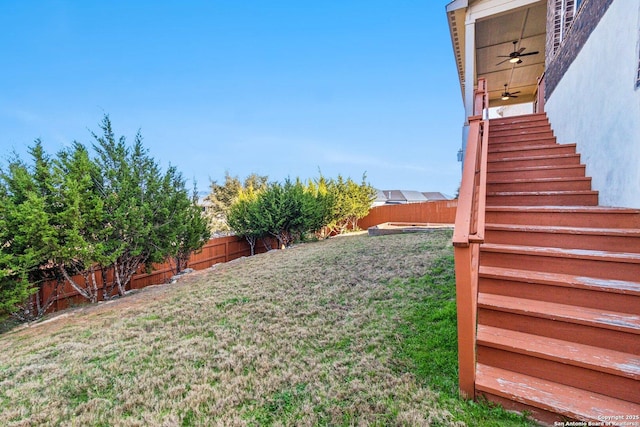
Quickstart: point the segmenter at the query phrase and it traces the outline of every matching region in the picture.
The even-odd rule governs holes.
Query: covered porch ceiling
[[[458,0],[451,3],[447,8],[452,40],[463,96],[465,92],[465,72],[470,69],[475,70],[472,81],[475,87],[479,78],[485,78],[488,85],[490,106],[506,105],[533,101],[537,90],[537,79],[544,73],[546,34],[546,1],[531,2],[525,5],[518,6],[518,1],[501,1],[501,5],[512,3],[514,8],[491,13],[490,1],[480,0],[475,2]],[[474,55],[475,65],[472,69],[465,62],[465,58],[470,58],[466,51],[468,44],[465,40],[469,33],[465,27],[473,16],[474,8],[483,12],[474,22],[475,26]],[[509,61],[509,54],[515,51],[525,56],[518,58],[520,62],[513,63]],[[506,85],[509,93],[517,95],[505,100],[501,99]]]

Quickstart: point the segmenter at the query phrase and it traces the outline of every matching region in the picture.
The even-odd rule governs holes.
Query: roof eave
[[[468,6],[468,0],[452,0],[446,7],[447,14],[449,12],[469,7]]]
[[[447,19],[448,23],[454,56],[458,73],[462,99],[464,100],[464,84],[465,80],[464,69],[464,59],[465,55],[464,51],[465,47],[465,27],[466,13],[468,6],[468,0],[454,0],[446,6]]]

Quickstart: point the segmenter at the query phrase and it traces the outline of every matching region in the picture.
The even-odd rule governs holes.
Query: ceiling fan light
[[[501,98],[501,99],[506,101],[507,100],[511,97],[506,94],[503,94]]]
[[[510,58],[509,61],[510,63],[514,63],[514,64],[519,62],[520,61],[521,61],[519,57],[515,56],[517,57]]]

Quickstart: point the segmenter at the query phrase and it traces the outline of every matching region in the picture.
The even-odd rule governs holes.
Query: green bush
[[[376,192],[365,180],[359,185],[349,178],[345,180],[340,175],[337,180],[329,180],[321,176],[314,181],[310,179],[306,185],[298,178],[294,181],[287,179],[283,184],[273,182],[256,190],[251,186],[241,188],[227,212],[227,224],[237,234],[245,237],[253,249],[258,239],[276,238],[280,246],[285,247],[311,233],[322,237],[332,233],[340,233],[357,227],[357,220],[367,215]]]
[[[209,237],[205,219],[201,217],[194,195],[190,195],[181,174],[172,166],[164,172],[143,146],[141,134],[136,135],[133,146],[128,145],[124,137],[115,138],[109,117],[105,116],[100,126],[101,135],[94,134],[93,157],[85,146],[76,142],[52,158],[46,155],[39,140],[30,150],[31,163],[27,164],[16,156],[0,174],[0,309],[0,313],[15,313],[28,320],[43,315],[51,302],[28,298],[46,280],[66,281],[82,296],[91,302],[97,301],[100,295],[107,299],[115,293],[122,295],[133,276],[141,266],[163,261],[169,257],[176,258],[176,270],[182,269],[189,253],[202,247]]]

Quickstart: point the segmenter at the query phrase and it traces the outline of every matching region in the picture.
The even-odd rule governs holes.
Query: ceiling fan
[[[521,57],[532,55],[535,55],[539,53],[538,51],[522,53],[527,49],[523,47],[516,51],[516,46],[519,41],[513,41],[513,51],[508,55],[500,55],[497,57],[504,58],[508,58],[495,65],[500,65],[505,62],[508,61],[513,64],[518,64],[522,63]]]
[[[508,91],[507,84],[504,84],[504,91],[501,96],[502,101],[503,100],[507,100],[511,98],[515,98],[519,97],[516,95],[521,92],[520,91],[510,92]]]

